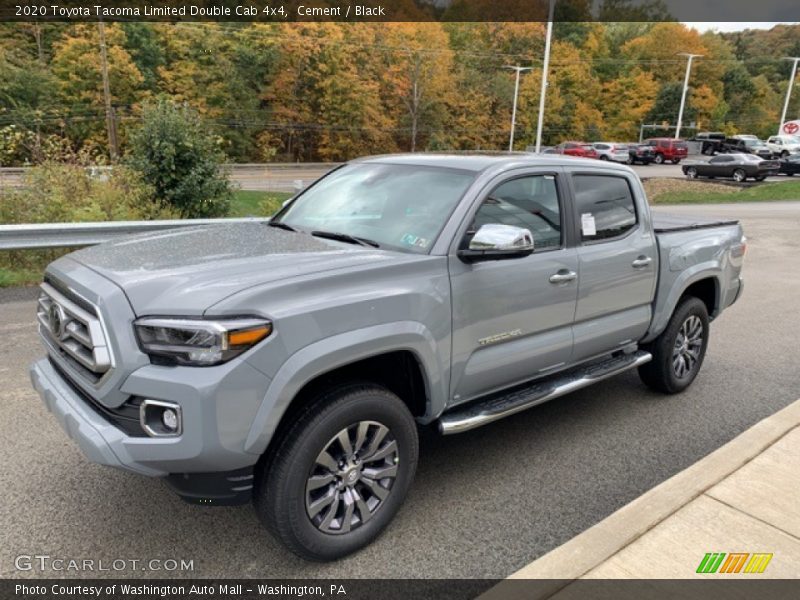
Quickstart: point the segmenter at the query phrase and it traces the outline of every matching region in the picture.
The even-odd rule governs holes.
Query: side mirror
[[[478,230],[470,241],[468,249],[459,250],[457,254],[460,259],[465,262],[474,262],[490,260],[499,260],[529,256],[534,250],[534,241],[530,230],[509,225],[499,224],[485,224]]]

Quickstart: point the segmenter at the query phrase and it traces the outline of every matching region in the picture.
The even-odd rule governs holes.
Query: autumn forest
[[[515,147],[523,149],[534,142],[545,28],[541,23],[241,24],[237,23],[105,23],[104,32],[111,108],[122,154],[147,102],[163,97],[194,108],[232,162],[337,161],[365,154],[414,150],[503,149],[507,143],[515,79],[507,64],[533,67],[521,79]],[[702,34],[679,23],[556,23],[544,125],[544,142],[552,145],[564,140],[637,140],[641,123],[675,123],[686,63],[680,52],[702,54],[693,68],[684,122],[700,129],[769,136],[776,130],[791,67],[782,57],[800,54],[800,26],[780,25],[770,30]],[[39,163],[50,147],[66,147],[92,155],[99,162],[110,159],[98,24],[5,24],[0,25],[0,166]],[[788,118],[800,117],[800,92],[790,106]]]

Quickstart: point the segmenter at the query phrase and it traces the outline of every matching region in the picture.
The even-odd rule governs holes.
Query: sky
[[[684,22],[685,25],[695,28],[702,32],[710,30],[715,30],[724,32],[739,31],[746,29],[771,29],[772,27],[782,23],[776,22]]]

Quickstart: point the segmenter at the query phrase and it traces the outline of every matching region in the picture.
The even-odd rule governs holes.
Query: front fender
[[[388,352],[407,349],[415,355],[421,366],[428,399],[426,416],[431,418],[443,411],[448,391],[449,379],[446,366],[441,364],[435,338],[424,324],[412,321],[401,321],[363,328],[326,338],[305,347],[293,354],[277,371],[256,414],[245,443],[245,452],[259,455],[263,453],[290,403],[305,384],[322,374],[354,362]]]

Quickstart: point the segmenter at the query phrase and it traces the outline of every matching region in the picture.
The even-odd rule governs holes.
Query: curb
[[[538,584],[536,598],[546,598],[576,579],[584,575],[631,543],[677,511],[753,459],[794,428],[800,426],[800,399],[783,409],[759,422],[732,440],[684,470],[645,493],[592,527],[512,574],[507,579],[537,579],[550,580],[551,585]],[[509,585],[505,590],[503,581],[483,595],[485,599],[514,597],[514,585]],[[533,597],[528,594],[525,598],[529,600]]]

